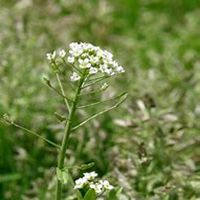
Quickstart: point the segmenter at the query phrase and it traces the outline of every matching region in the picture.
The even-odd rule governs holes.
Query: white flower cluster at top
[[[103,180],[95,181],[95,179],[98,175],[97,173],[93,171],[93,172],[86,173],[85,172],[83,177],[76,180],[75,179],[75,184],[74,188],[77,189],[81,189],[88,186],[89,188],[94,189],[97,194],[101,194],[102,193],[106,190],[112,190],[114,187],[110,184],[108,180]]]
[[[69,51],[69,55],[67,59],[69,63],[77,67],[81,70],[86,69],[88,69],[88,73],[91,75],[99,73],[103,73],[105,75],[112,76],[121,73],[125,72],[124,68],[117,63],[118,62],[113,59],[113,57],[112,53],[108,52],[107,50],[103,50],[99,47],[93,45],[89,43],[81,43],[73,42],[68,46],[70,47]],[[58,57],[63,58],[67,55],[64,49],[58,51],[58,53],[55,51],[46,54],[48,60],[53,61]],[[71,81],[76,81],[80,79],[80,77],[79,73],[74,71],[70,77]]]

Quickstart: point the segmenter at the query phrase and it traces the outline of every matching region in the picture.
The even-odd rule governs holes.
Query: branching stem
[[[11,125],[24,131],[27,133],[28,133],[35,136],[44,141],[59,149],[60,149],[60,146],[53,142],[43,137],[38,133],[35,132],[20,125],[12,121],[6,120],[4,118],[5,121]]]
[[[70,112],[70,108],[68,100],[66,97],[64,89],[61,82],[60,77],[58,73],[56,73],[56,77],[61,91],[62,96],[64,97],[64,101],[68,110],[69,114]]]
[[[127,93],[123,93],[121,94],[116,96],[108,99],[96,102],[86,105],[76,107],[79,109],[86,108],[97,105],[103,103],[113,100],[115,100],[122,97],[122,96],[126,94]]]
[[[126,92],[125,95],[124,93],[122,97],[124,97],[120,99],[122,100],[120,100],[115,104],[111,107],[108,108],[93,115],[84,121],[77,125],[71,129],[73,131],[77,129],[93,119],[107,112],[108,112],[113,109],[118,107],[120,104],[124,102],[128,95]]]
[[[63,138],[60,153],[59,151],[58,163],[57,167],[61,170],[63,169],[64,165],[65,156],[66,150],[68,146],[72,125],[73,118],[76,110],[76,106],[78,102],[79,98],[79,96],[81,89],[82,85],[84,81],[85,76],[83,75],[80,80],[74,97],[69,114],[64,133],[64,137]],[[56,196],[56,200],[61,200],[62,189],[62,185],[61,181],[57,179]]]

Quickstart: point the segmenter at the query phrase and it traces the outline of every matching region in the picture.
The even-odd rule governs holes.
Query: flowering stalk
[[[64,135],[62,142],[61,149],[59,153],[58,161],[58,165],[57,166],[59,170],[62,170],[64,167],[65,152],[66,152],[69,141],[71,131],[72,127],[72,123],[74,115],[76,110],[76,106],[78,102],[79,98],[79,93],[80,95],[81,88],[84,82],[85,77],[84,73],[83,75],[79,81],[79,83],[74,97],[72,105],[69,111],[69,115],[67,123],[65,128]],[[58,178],[57,181],[56,196],[56,200],[61,200],[62,187],[62,183]]]
[[[62,186],[63,182],[62,171],[64,167],[65,154],[68,146],[71,132],[82,126],[91,120],[119,106],[127,97],[127,93],[123,93],[109,99],[96,102],[85,105],[78,105],[80,98],[85,94],[84,90],[87,88],[89,91],[86,95],[95,93],[102,92],[109,86],[104,82],[103,86],[100,87],[100,89],[96,89],[96,85],[101,82],[108,78],[123,72],[125,71],[123,67],[118,64],[113,58],[113,55],[109,52],[91,44],[87,43],[77,43],[73,42],[70,45],[69,55],[67,60],[70,65],[70,69],[71,73],[70,80],[73,82],[78,82],[77,88],[73,99],[69,99],[66,95],[61,81],[59,75],[59,67],[61,63],[66,64],[65,57],[66,53],[64,50],[56,51],[47,54],[47,58],[50,62],[52,67],[56,74],[56,76],[60,90],[59,92],[50,82],[51,81],[46,81],[47,85],[58,94],[64,98],[64,101],[68,111],[68,115],[65,128],[61,146],[58,157],[57,172],[56,200],[61,200],[62,192]],[[78,124],[72,127],[73,118],[77,109],[82,109],[108,102],[118,99],[120,100],[110,107],[100,111],[94,114]],[[111,189],[112,188],[107,181],[96,183],[92,182],[89,184],[90,188],[95,190],[96,194],[100,194],[105,188]],[[84,177],[76,182],[82,184],[82,180],[87,182],[91,179],[87,177],[92,174],[96,176],[96,174],[93,173],[84,175],[88,178]],[[75,189],[78,189],[80,185],[76,185]],[[90,90],[93,86],[95,89]]]

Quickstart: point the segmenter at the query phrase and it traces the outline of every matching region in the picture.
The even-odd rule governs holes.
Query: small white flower
[[[110,76],[116,75],[115,74],[115,73],[111,68],[107,68],[106,70],[105,68],[105,73]]]
[[[66,51],[63,49],[61,49],[58,54],[60,54],[58,55],[62,58],[64,58],[66,54]]]
[[[75,72],[74,71],[70,77],[70,80],[74,82],[79,80],[80,78],[80,76]]]
[[[103,185],[98,182],[99,183],[94,183],[92,181],[89,185],[90,188],[95,190],[96,193],[99,194],[103,192]]]
[[[114,68],[118,67],[119,65],[116,61],[112,61],[111,64],[113,67]]]
[[[103,57],[108,61],[112,61],[113,56],[112,53],[108,52],[109,51],[105,50],[103,52]]]
[[[102,184],[105,189],[108,190],[112,190],[114,187],[110,184],[108,180],[101,180],[99,181],[101,185]]]
[[[125,71],[123,67],[122,66],[118,66],[116,69],[117,72],[120,73],[124,73]]]
[[[99,49],[97,52],[97,55],[99,58],[103,56],[103,50]]]
[[[75,62],[75,58],[72,56],[68,56],[67,60],[68,60],[69,63],[74,63]]]
[[[108,65],[107,64],[103,64],[99,66],[101,67],[99,68],[102,73],[106,73],[104,72],[108,69]]]
[[[74,189],[80,189],[84,187],[88,182],[88,180],[84,177],[82,178],[80,178],[75,181],[75,184]]]
[[[89,74],[96,74],[98,71],[98,69],[94,67],[91,67],[89,70]]]
[[[93,64],[95,64],[99,62],[99,57],[95,56],[91,56],[90,58],[90,62]]]
[[[51,52],[46,54],[46,56],[47,60],[51,60],[49,61],[55,60],[56,56],[56,51],[52,51],[54,52],[52,54]]]
[[[93,179],[99,175],[95,172],[93,170],[92,172],[88,172],[84,173],[84,177],[88,180],[95,180]]]
[[[79,59],[78,61],[80,65],[80,68],[85,69],[86,68],[90,68],[91,67],[91,63],[90,63],[88,58],[84,58],[86,59]]]

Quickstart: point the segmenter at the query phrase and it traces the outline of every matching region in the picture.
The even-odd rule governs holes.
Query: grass
[[[200,168],[199,131],[200,107],[199,103],[200,87],[200,59],[199,55],[200,45],[199,31],[200,17],[199,1],[182,0],[177,2],[173,1],[132,1],[126,0],[96,1],[92,0],[84,1],[43,1],[37,0],[32,3],[28,1],[1,1],[0,32],[0,92],[0,114],[9,113],[15,121],[40,133],[45,137],[55,142],[61,142],[63,125],[59,123],[53,113],[56,111],[63,114],[66,112],[61,100],[43,84],[42,78],[45,73],[51,76],[45,57],[46,52],[61,47],[67,47],[71,41],[86,41],[102,47],[111,50],[126,70],[125,74],[116,80],[112,80],[112,87],[107,94],[108,98],[111,92],[127,90],[129,94],[128,100],[120,108],[93,121],[73,135],[71,144],[67,153],[70,165],[78,165],[91,162],[96,162],[92,170],[96,170],[101,176],[108,177],[114,185],[123,187],[121,199],[167,199],[194,200],[200,198]],[[26,135],[20,130],[0,123],[0,196],[2,200],[37,199],[51,199],[53,191],[55,168],[57,153],[51,146],[36,138]],[[67,185],[64,192],[67,200],[73,197],[73,190]],[[79,170],[72,170],[73,178],[79,177],[83,171]],[[69,76],[64,70],[62,78]],[[68,92],[68,85],[64,85],[65,91]],[[93,108],[89,113],[93,113],[97,108]],[[82,112],[80,118],[84,117],[86,113]],[[77,117],[76,122],[81,120]],[[91,99],[87,97],[86,102]]]

